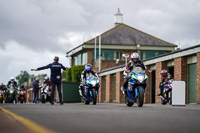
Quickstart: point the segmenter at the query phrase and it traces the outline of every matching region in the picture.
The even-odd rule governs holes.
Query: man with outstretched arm
[[[63,66],[63,65],[58,62],[59,61],[59,57],[57,56],[55,56],[54,61],[54,62],[46,66],[35,69],[35,71],[46,69],[50,68],[51,70],[51,79],[50,77],[52,87],[51,94],[51,104],[54,105],[54,98],[55,86],[57,86],[57,88],[59,96],[60,101],[60,105],[63,105],[62,97],[61,88],[61,79],[62,81],[61,74],[61,69],[66,70],[69,68]]]

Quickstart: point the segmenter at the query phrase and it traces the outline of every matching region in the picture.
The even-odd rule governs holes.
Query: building
[[[93,69],[97,72],[99,72],[99,70],[103,70],[112,67],[119,66],[125,64],[125,58],[122,57],[123,54],[130,54],[136,51],[139,51],[142,60],[148,59],[154,57],[168,53],[175,50],[176,45],[165,41],[144,32],[134,28],[125,24],[123,24],[123,17],[118,8],[118,13],[114,15],[115,20],[114,25],[115,23],[115,27],[111,28],[112,29],[106,31],[98,36],[87,41],[75,48],[67,52],[66,56],[71,58],[71,66],[78,65],[92,64],[93,65]],[[101,51],[99,55],[99,43],[100,45],[101,43],[100,48]],[[95,45],[96,47],[96,52],[95,49]],[[130,58],[129,56],[128,61]],[[98,60],[100,59],[101,61]]]
[[[152,57],[154,58],[144,60],[144,64],[145,64],[148,70],[152,70],[152,73],[145,73],[147,74],[149,78],[147,87],[145,91],[145,103],[160,103],[160,97],[156,96],[160,91],[159,88],[159,84],[161,80],[161,76],[160,73],[162,69],[165,69],[169,71],[173,76],[175,81],[185,81],[186,85],[185,91],[186,97],[185,104],[192,103],[200,104],[200,45],[195,46],[184,49],[171,52],[157,57]],[[99,74],[102,85],[99,92],[99,101],[102,102],[112,102],[123,103],[124,101],[124,97],[120,89],[123,83],[123,70],[124,72],[126,66],[122,65],[120,66],[114,67],[103,70]]]

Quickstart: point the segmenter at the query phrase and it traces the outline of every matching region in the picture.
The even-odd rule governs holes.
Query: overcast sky
[[[124,23],[138,29],[162,39],[175,44],[181,44],[182,48],[200,44],[200,0],[187,0],[189,1],[181,0],[0,0],[0,78],[0,82],[7,83],[7,82],[11,76],[17,76],[21,70],[25,70],[29,72],[29,74],[38,74],[45,73],[49,74],[49,70],[37,72],[31,72],[30,69],[46,65],[52,62],[55,55],[59,55],[61,64],[70,67],[69,61],[65,56],[67,51],[79,45],[95,36],[95,30],[97,35],[98,34],[103,32],[113,27],[114,27],[114,15],[119,7],[123,15]]]

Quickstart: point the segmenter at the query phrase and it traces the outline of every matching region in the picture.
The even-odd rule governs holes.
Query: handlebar
[[[31,71],[35,71],[35,69],[31,69]]]

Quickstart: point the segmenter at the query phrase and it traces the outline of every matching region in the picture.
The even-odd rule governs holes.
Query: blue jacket
[[[37,68],[39,70],[47,69],[50,68],[51,70],[51,79],[50,77],[51,81],[52,82],[60,83],[62,79],[61,74],[61,69],[66,70],[66,68],[61,64],[57,62],[54,62],[48,65],[43,67]]]
[[[40,87],[39,89],[39,83],[36,81],[34,81],[32,85],[33,87],[33,91],[34,93],[39,92]]]

